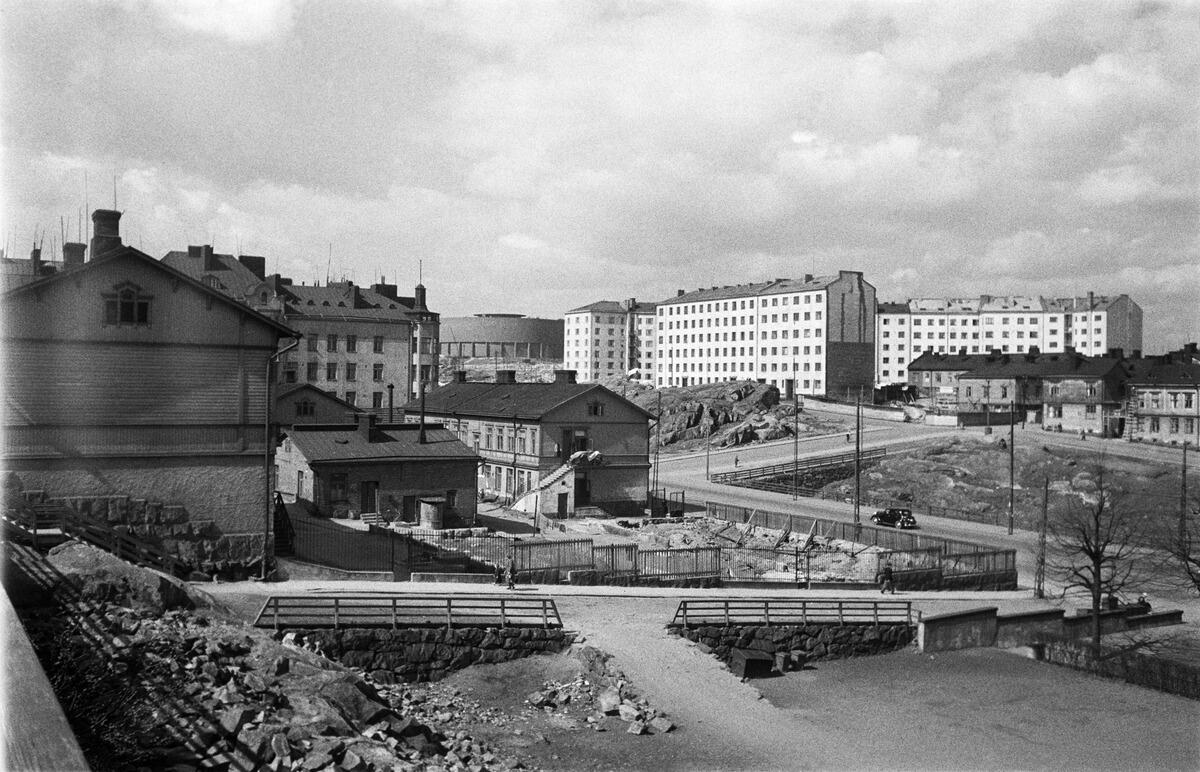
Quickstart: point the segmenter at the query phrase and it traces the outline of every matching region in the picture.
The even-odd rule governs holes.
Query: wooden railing
[[[258,627],[271,627],[275,629],[303,627],[389,627],[393,629],[412,627],[521,627],[563,628],[554,599],[547,597],[515,597],[504,595],[323,595],[319,596],[271,596],[265,602],[254,623]]]
[[[65,506],[60,509],[62,531],[66,534],[110,552],[117,557],[139,565],[155,568],[172,575],[180,577],[185,576],[187,572],[186,568],[177,558],[158,546],[116,529],[106,523],[86,519]]]
[[[713,474],[710,478],[712,482],[728,484],[743,480],[786,475],[796,472],[844,465],[854,463],[856,454],[851,452],[826,456],[801,459],[797,462],[789,462],[763,466],[747,467],[725,472]],[[873,461],[886,457],[887,452],[885,447],[862,451],[859,455],[860,462]]]
[[[687,627],[697,625],[763,625],[824,624],[869,624],[894,623],[915,624],[910,601],[843,599],[748,598],[727,598],[723,599],[682,599],[670,624]]]

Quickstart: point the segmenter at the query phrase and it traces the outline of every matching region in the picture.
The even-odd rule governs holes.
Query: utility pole
[[[1179,542],[1181,550],[1186,542],[1187,528],[1187,455],[1188,441],[1183,441],[1183,450],[1181,474],[1181,490],[1179,524]]]
[[[706,448],[705,461],[706,481],[710,480],[710,463],[711,441],[711,435],[706,438]]]
[[[862,414],[861,395],[856,407],[855,455],[855,462],[854,466],[855,472],[854,520],[855,525],[860,524],[860,492],[861,470],[861,448]]]
[[[1007,534],[1013,534],[1014,528],[1015,496],[1015,402],[1010,401],[1010,429],[1009,450],[1010,492],[1009,501],[1008,524]]]
[[[795,362],[793,359],[793,387],[794,409],[793,444],[792,495],[794,501],[798,499],[797,481],[798,471],[798,434],[800,403],[799,393],[796,387],[795,368]]]
[[[661,390],[657,390],[657,397],[656,437],[656,444],[654,456],[654,477],[652,489],[652,495],[657,495],[659,475],[659,455],[661,447],[661,417],[662,413],[661,404]]]
[[[1044,588],[1048,510],[1048,477],[1045,477],[1044,484],[1043,503],[1039,531],[1038,550],[1036,564],[1034,593],[1036,598],[1045,598]]]

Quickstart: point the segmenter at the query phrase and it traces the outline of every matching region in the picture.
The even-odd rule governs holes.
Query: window
[[[332,352],[336,352],[338,345],[338,336],[335,334],[327,334],[327,351]]]
[[[383,353],[384,349],[384,340],[383,336],[374,336],[373,341],[373,353]]]
[[[308,400],[302,400],[295,403],[295,411],[296,417],[310,417],[315,415],[315,403]]]
[[[335,473],[330,475],[329,496],[330,503],[336,502],[345,501],[347,497],[347,475],[344,473]]]
[[[310,382],[318,380],[319,368],[319,362],[311,361],[306,364],[306,380]]]
[[[105,325],[134,326],[143,326],[149,324],[149,309],[152,296],[143,294],[140,287],[129,282],[125,282],[114,287],[114,292],[103,296],[105,301]]]
[[[318,337],[315,335],[310,335],[307,339],[307,351],[312,352],[316,352],[318,349]]]
[[[1092,404],[1086,404],[1085,407],[1085,414],[1093,417],[1096,413],[1096,405]]]
[[[337,363],[326,363],[326,380],[337,380],[337,372],[338,368]]]
[[[356,352],[357,340],[357,335],[346,335],[346,351],[352,353]]]
[[[383,405],[383,392],[372,392],[372,408],[381,408]]]
[[[356,392],[350,391],[352,392],[346,392],[345,395],[344,401],[353,407],[356,403]]]
[[[357,367],[356,363],[346,363],[345,377],[347,381],[356,381],[356,373]]]
[[[383,380],[383,371],[384,365],[381,363],[375,363],[372,367],[372,377],[373,381],[380,382]]]

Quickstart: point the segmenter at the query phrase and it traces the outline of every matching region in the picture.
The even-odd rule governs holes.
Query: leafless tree
[[[1177,527],[1163,529],[1167,532],[1163,540],[1163,552],[1167,555],[1168,567],[1182,572],[1193,589],[1200,593],[1200,496],[1185,497],[1182,503]]]
[[[1048,558],[1047,565],[1064,585],[1064,594],[1071,589],[1081,589],[1090,595],[1092,618],[1091,641],[1094,655],[1098,661],[1101,656],[1101,625],[1100,612],[1107,595],[1119,596],[1130,584],[1136,556],[1144,549],[1139,542],[1144,519],[1134,508],[1123,506],[1115,497],[1105,478],[1105,469],[1102,459],[1095,472],[1095,492],[1059,513],[1050,527],[1055,553]]]

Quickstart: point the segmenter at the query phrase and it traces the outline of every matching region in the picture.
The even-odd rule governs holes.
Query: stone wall
[[[948,590],[971,591],[1004,591],[1017,589],[1017,579],[1016,572],[980,572],[945,575],[939,567],[928,569],[900,570],[894,572],[896,589],[906,591],[927,591]]]
[[[288,632],[297,642],[347,666],[364,669],[377,681],[384,683],[439,680],[451,672],[475,664],[504,662],[544,652],[559,652],[574,643],[576,633],[558,629],[526,628],[437,628],[386,629],[294,630]]]
[[[1097,663],[1087,643],[1058,641],[1034,646],[1039,659],[1049,662],[1095,673],[1105,677],[1120,679],[1131,683],[1193,699],[1200,699],[1200,665],[1167,660],[1133,651],[1119,652],[1106,646],[1102,654],[1102,659]]]
[[[734,649],[757,651],[772,657],[777,653],[801,653],[805,660],[837,659],[885,653],[904,648],[914,640],[915,627],[904,623],[877,625],[845,625],[823,624],[755,626],[748,625],[684,627],[680,625],[669,626],[672,632],[708,647],[719,659],[728,662]]]

